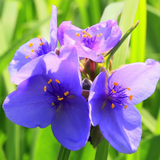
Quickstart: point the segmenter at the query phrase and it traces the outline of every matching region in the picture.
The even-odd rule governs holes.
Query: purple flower
[[[27,64],[33,60],[55,50],[55,49],[57,46],[57,10],[55,6],[52,6],[52,13],[50,27],[50,43],[49,43],[43,38],[39,36],[30,40],[19,48],[16,52],[12,60],[9,65],[9,72],[11,76],[11,80],[14,84],[14,79],[18,71],[19,71]],[[30,65],[31,64],[27,65],[30,66]]]
[[[71,44],[75,46],[77,48],[79,57],[82,58],[88,58],[96,62],[102,62],[104,61],[104,57],[100,54],[108,51],[115,46],[120,39],[122,34],[120,29],[118,26],[116,21],[112,20],[108,20],[108,21],[100,23],[97,24],[92,26],[85,29],[81,29],[76,27],[72,25],[70,21],[66,21],[62,22],[58,29],[58,38],[61,45]]]
[[[80,73],[79,68],[79,59],[77,54],[76,49],[70,46],[63,46],[60,51],[60,55],[49,53],[39,60],[42,63],[37,63],[37,68],[42,68],[33,74],[35,75],[30,76],[31,73],[27,72],[29,78],[25,80],[18,85],[17,90],[8,95],[5,100],[3,104],[3,108],[8,119],[17,124],[30,128],[34,128],[38,126],[42,128],[46,127],[51,124],[52,131],[57,140],[65,147],[71,150],[77,150],[85,146],[88,139],[90,127],[90,123],[88,105],[86,101],[82,95],[82,82]],[[34,62],[32,60],[29,65],[34,66]],[[43,73],[38,71],[43,70]]]
[[[139,112],[134,105],[139,103],[149,97],[155,91],[156,85],[159,79],[160,75],[160,63],[153,60],[149,59],[144,63],[134,63],[123,67],[115,71],[107,80],[106,72],[101,72],[96,78],[92,84],[90,91],[89,98],[89,104],[91,111],[90,115],[91,121],[94,126],[99,125],[101,131],[106,140],[118,151],[124,153],[132,153],[136,151],[139,145],[141,138],[142,130],[141,121],[141,117]]]

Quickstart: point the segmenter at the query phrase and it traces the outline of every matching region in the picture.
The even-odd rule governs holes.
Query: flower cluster
[[[80,61],[84,58],[84,64],[91,60],[90,64],[104,62],[103,52],[107,52],[115,46],[120,40],[122,33],[115,20],[111,20],[94,25],[85,29],[81,29],[72,25],[71,22],[64,22],[57,28],[57,9],[53,5],[50,27],[50,43],[40,36],[32,39],[23,45],[18,49],[9,65],[9,72],[11,76],[11,81],[17,85],[17,90],[9,94],[6,98],[3,104],[3,108],[7,118],[16,124],[30,128],[38,127],[43,128],[51,124],[52,131],[57,140],[65,147],[71,150],[78,150],[85,146],[89,138],[91,125],[95,126],[99,125],[100,130],[105,139],[118,151],[124,153],[132,153],[136,151],[139,145],[141,139],[142,129],[141,117],[139,112],[134,105],[148,98],[154,92],[160,76],[160,66],[159,62],[149,59],[144,63],[135,63],[124,66],[111,73],[104,69],[97,76],[93,81],[90,88],[86,91],[83,88],[81,73]],[[57,46],[57,38],[61,46],[60,50],[56,48]]]

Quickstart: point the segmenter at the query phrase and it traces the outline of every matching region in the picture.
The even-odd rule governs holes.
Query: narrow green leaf
[[[157,122],[156,120],[146,109],[142,108],[141,112],[142,120],[143,124],[153,133],[155,132],[155,130]]]
[[[137,8],[139,1],[140,0],[125,0],[125,3],[123,11],[120,19],[120,23],[119,25],[121,29],[123,34],[127,31],[130,26],[132,26],[135,16]],[[128,37],[126,41],[123,43],[119,49],[115,54],[113,61],[113,69],[115,69],[119,67],[120,65],[125,64],[127,52],[127,50],[129,43],[130,38]]]
[[[105,58],[108,54],[109,56],[107,59],[107,64],[106,62],[107,65],[107,69],[108,67],[109,61],[111,58],[122,44],[123,44],[126,39],[132,32],[137,26],[139,23],[139,21],[137,21],[125,34],[121,39],[116,45],[116,46],[109,51],[105,56]]]
[[[104,139],[104,141],[103,139],[99,145],[98,145],[96,153],[95,160],[107,160],[108,155],[109,151],[109,145],[108,141]]]
[[[18,1],[10,1],[6,0],[4,4],[2,15],[2,23],[4,31],[5,36],[8,43],[12,40],[11,39],[13,36],[15,29],[17,21],[19,9],[19,6],[20,2]]]
[[[59,150],[59,155],[57,160],[68,160],[69,158],[70,152],[71,151],[61,145],[60,152]]]
[[[148,11],[154,14],[159,17],[160,17],[160,10],[159,10],[156,8],[148,4],[147,5],[147,11]]]
[[[107,6],[104,11],[101,18],[100,22],[106,21],[110,19],[118,20],[116,19],[118,19],[118,17],[122,11],[124,7],[124,2],[114,2],[116,3],[112,3]]]
[[[3,149],[2,147],[1,140],[0,142],[0,160],[7,160]]]
[[[160,135],[160,108],[159,110],[157,120],[157,122],[155,132],[154,134],[156,135]]]

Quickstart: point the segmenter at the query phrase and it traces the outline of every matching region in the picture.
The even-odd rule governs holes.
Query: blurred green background
[[[134,30],[130,39],[126,40],[124,44],[117,52],[113,61],[113,67],[115,68],[124,63],[138,62],[139,61],[143,62],[148,58],[152,58],[160,62],[160,0],[127,0],[123,1],[109,0],[42,0],[0,0],[0,105],[1,107],[5,97],[11,92],[16,89],[16,86],[11,83],[8,71],[8,65],[17,49],[23,44],[32,38],[39,35],[49,40],[49,32],[51,12],[53,4],[57,6],[58,14],[58,26],[62,21],[71,20],[73,24],[81,28],[85,28],[99,22],[112,18],[117,19],[124,34],[138,19],[140,22],[138,27]],[[44,129],[28,129],[14,124],[5,117],[2,107],[0,109],[0,160],[53,160],[57,159],[60,147],[60,145],[52,134],[50,126]],[[158,84],[155,93],[148,99],[142,103],[137,105],[137,107],[140,111],[142,116],[143,130],[142,140],[139,148],[137,152],[131,155],[126,155],[118,152],[111,147],[110,146],[108,160],[160,160],[160,90],[160,81]],[[95,159],[96,151],[88,142],[84,148],[78,151],[71,152],[69,160],[101,160],[106,159],[104,151],[99,152]],[[105,147],[102,140],[101,147]],[[105,8],[106,8],[104,15],[103,13]],[[102,13],[103,15],[101,20]]]

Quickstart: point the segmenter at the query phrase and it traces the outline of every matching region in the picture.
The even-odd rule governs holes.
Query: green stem
[[[110,146],[107,140],[103,139],[105,140],[101,140],[103,141],[98,145],[96,153],[95,160],[107,160],[109,151],[109,146]]]
[[[60,151],[59,152],[58,159],[56,160],[68,160],[70,154],[70,150],[69,150],[61,145]]]

